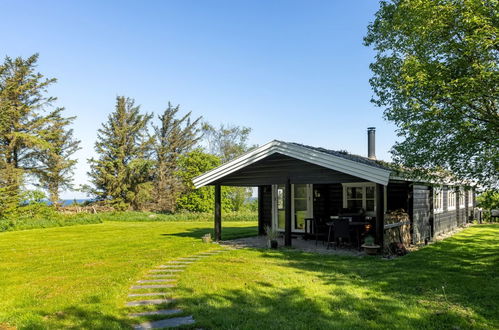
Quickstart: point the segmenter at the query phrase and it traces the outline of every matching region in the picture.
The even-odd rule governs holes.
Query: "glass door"
[[[283,185],[278,185],[276,188],[276,197],[277,195],[276,201],[277,219],[276,223],[278,231],[279,230],[285,230],[285,186]]]
[[[312,208],[313,203],[312,200],[312,185],[306,184],[294,184],[292,187],[292,194],[291,199],[292,203],[291,207],[292,219],[292,232],[304,232],[305,226],[305,219],[312,216],[313,213]],[[285,231],[285,195],[286,197],[285,185],[274,185],[273,189],[274,197],[273,209],[274,207],[273,218],[274,228],[280,231]]]

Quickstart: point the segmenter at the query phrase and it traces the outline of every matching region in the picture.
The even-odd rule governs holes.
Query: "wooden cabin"
[[[292,245],[292,239],[309,231],[307,219],[320,219],[326,221],[342,214],[356,212],[367,223],[371,223],[370,229],[378,244],[383,244],[383,236],[386,228],[385,215],[397,210],[407,213],[409,217],[412,243],[426,242],[434,236],[450,231],[471,219],[475,200],[472,188],[448,183],[432,184],[400,177],[384,163],[377,161],[374,154],[374,128],[368,128],[368,157],[364,157],[327,149],[274,140],[260,147],[195,178],[193,182],[196,188],[208,185],[215,186],[215,239],[220,241],[222,220],[221,209],[221,186],[235,186],[258,187],[258,216],[259,234],[264,234],[264,228],[268,225],[284,234],[285,245]]]

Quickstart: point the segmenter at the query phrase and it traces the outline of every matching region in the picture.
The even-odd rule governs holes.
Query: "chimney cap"
[[[375,127],[369,127],[366,129],[370,130],[374,130],[377,128]]]

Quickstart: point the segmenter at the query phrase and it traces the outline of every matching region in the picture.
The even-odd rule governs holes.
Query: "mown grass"
[[[129,328],[132,321],[126,317],[126,311],[123,307],[129,287],[148,270],[157,265],[173,258],[190,255],[197,252],[216,248],[216,245],[203,244],[199,238],[206,233],[212,232],[212,223],[204,222],[106,222],[101,224],[0,233],[0,327],[8,325],[26,329],[82,328],[91,329],[110,329]],[[232,222],[224,227],[224,238],[231,238],[256,234],[256,224],[251,222]]]
[[[193,313],[200,327],[210,329],[367,329],[499,329],[499,225],[484,225],[470,228],[452,237],[395,260],[386,260],[370,257],[360,258],[320,255],[289,250],[243,250],[214,257],[210,263],[199,263],[189,268],[182,278],[182,307]]]
[[[467,229],[452,237],[395,260],[385,260],[370,257],[360,258],[320,255],[285,249],[275,251],[244,249],[206,258],[189,266],[182,275],[173,294],[180,299],[177,306],[194,316],[197,322],[195,326],[207,329],[364,329],[368,328],[409,329],[493,329],[499,327],[499,283],[498,279],[499,225],[480,225]],[[128,310],[123,307],[129,287],[149,269],[168,260],[217,247],[201,243],[199,238],[211,230],[212,222],[105,222],[101,224],[5,233],[0,233],[0,324],[30,329],[59,328],[113,329],[129,328],[133,321],[125,316]],[[223,226],[224,239],[256,234],[256,222],[229,222]]]

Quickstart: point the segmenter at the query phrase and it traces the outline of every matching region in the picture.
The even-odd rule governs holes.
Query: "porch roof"
[[[194,184],[196,188],[214,184],[252,186],[270,184],[284,183],[286,178],[295,183],[314,183],[360,181],[370,181],[387,186],[392,171],[373,160],[363,157],[326,149],[307,146],[299,144],[274,140],[239,157],[193,179]]]

